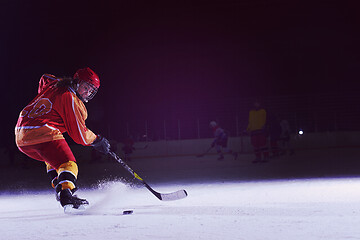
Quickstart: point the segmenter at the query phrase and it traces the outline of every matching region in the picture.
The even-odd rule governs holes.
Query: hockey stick
[[[202,157],[207,153],[214,147],[210,146],[205,152],[196,156],[197,157]]]
[[[151,188],[140,176],[136,173],[115,153],[111,151],[108,153],[116,160],[130,173],[137,179],[152,193],[160,200],[165,201],[169,201],[178,200],[186,197],[187,196],[187,192],[184,190],[179,190],[175,192],[169,193],[160,193]]]

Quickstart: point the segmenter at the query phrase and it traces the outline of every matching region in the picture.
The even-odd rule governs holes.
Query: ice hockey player
[[[73,77],[58,78],[49,74],[44,74],[40,79],[38,89],[38,94],[20,113],[15,129],[15,139],[19,150],[35,160],[39,160],[45,162],[48,176],[50,177],[52,187],[55,188],[57,199],[63,207],[70,206],[76,209],[83,205],[87,205],[89,201],[77,197],[74,193],[77,189],[76,184],[78,173],[78,168],[76,160],[63,135],[65,131],[77,143],[86,146],[91,146],[100,152],[107,154],[110,148],[109,142],[106,138],[95,134],[85,126],[85,121],[88,115],[87,110],[84,104],[94,97],[100,86],[100,81],[98,75],[89,68],[85,68],[77,70]]]
[[[267,162],[269,159],[269,153],[267,145],[267,132],[266,125],[267,121],[266,110],[262,107],[259,99],[254,100],[254,108],[250,110],[249,115],[249,120],[248,125],[246,130],[250,135],[251,139],[251,143],[254,149],[255,159],[251,162],[255,163],[260,162]]]
[[[209,125],[209,126],[213,131],[215,139],[213,141],[211,145],[212,148],[215,147],[218,154],[219,155],[218,160],[223,160],[224,158],[223,152],[225,153],[229,153],[233,155],[235,160],[237,157],[237,153],[233,153],[231,149],[228,148],[228,135],[224,129],[220,127],[216,121],[211,121]]]

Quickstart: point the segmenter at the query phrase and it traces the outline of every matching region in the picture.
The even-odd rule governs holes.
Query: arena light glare
[[[303,135],[304,133],[304,131],[300,129],[298,132],[299,135]]]

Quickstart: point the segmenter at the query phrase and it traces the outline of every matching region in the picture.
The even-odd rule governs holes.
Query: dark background
[[[360,36],[358,7],[355,1],[265,1],[258,0],[218,1],[51,1],[1,1],[1,54],[0,65],[2,85],[1,101],[3,110],[1,125],[1,145],[14,143],[13,131],[19,112],[36,94],[39,79],[44,72],[60,76],[72,76],[77,69],[88,66],[100,75],[101,86],[97,96],[87,105],[89,113],[88,126],[96,132],[117,132],[117,127],[127,121],[144,121],[151,118],[175,120],[180,116],[193,115],[194,119],[201,114],[210,120],[231,104],[236,106],[258,96],[265,97],[285,96],[281,100],[286,102],[286,96],[295,95],[299,96],[330,94],[324,102],[342,100],[358,94],[359,68],[360,64],[359,49]],[[351,112],[359,112],[358,99],[349,101],[341,108],[347,108]],[[246,121],[247,115],[239,116]]]

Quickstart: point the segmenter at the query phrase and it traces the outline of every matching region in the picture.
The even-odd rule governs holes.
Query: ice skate
[[[56,199],[59,203],[60,201],[60,192],[62,187],[61,185],[57,185],[55,188],[56,193],[55,194]],[[75,188],[71,190],[72,195],[80,188],[75,187]]]
[[[63,207],[65,212],[66,212],[70,209],[85,210],[85,205],[86,207],[89,203],[86,199],[82,199],[77,197],[76,195],[73,195],[72,191],[69,189],[64,189],[59,192],[59,197],[61,206]]]

